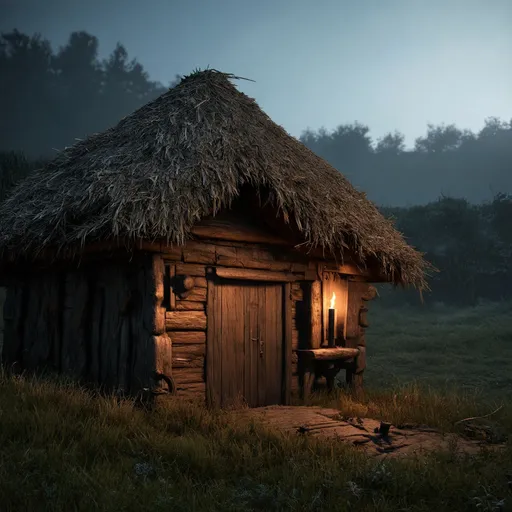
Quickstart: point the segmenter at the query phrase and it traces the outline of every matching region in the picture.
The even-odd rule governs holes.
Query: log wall
[[[190,241],[182,248],[175,248],[163,253],[169,289],[167,295],[166,329],[173,346],[172,371],[178,396],[204,398],[206,394],[206,330],[207,272],[210,267],[215,267],[219,275],[229,274],[230,278],[251,276],[255,281],[262,277],[269,280],[269,271],[276,275],[276,279],[290,282],[289,288],[292,300],[292,350],[308,346],[309,304],[304,295],[309,289],[305,280],[317,276],[317,263],[304,255],[295,253],[282,247],[229,240],[217,240]],[[291,387],[293,392],[298,389],[298,377],[297,356],[293,351],[291,373]],[[184,290],[183,283],[185,277],[193,277],[194,285],[190,290]]]
[[[47,369],[99,384],[106,390],[136,394],[145,390],[165,387],[167,381],[161,377],[170,377],[171,343],[166,333],[165,310],[162,306],[164,287],[163,278],[164,267],[162,257],[148,254],[138,256],[129,261],[103,261],[100,267],[84,266],[79,268],[28,274],[8,289],[4,310],[4,328],[3,361],[6,365],[28,370]]]
[[[175,391],[178,396],[206,398],[205,372],[207,313],[207,275],[213,267],[221,274],[256,279],[271,275],[288,283],[285,288],[292,298],[291,311],[286,312],[292,319],[291,350],[320,347],[324,337],[323,277],[326,261],[270,242],[257,243],[234,240],[239,232],[224,241],[217,227],[216,238],[187,241],[186,246],[173,248],[160,245],[154,253],[139,253],[129,261],[96,261],[94,266],[57,272],[32,273],[9,288],[4,309],[5,318],[3,360],[8,365],[16,364],[25,369],[45,367],[103,385],[106,390],[121,390],[136,394],[142,390]],[[291,363],[291,390],[297,390],[299,386],[298,356],[293,352]],[[356,312],[354,304],[360,301],[359,296],[355,302],[349,300],[345,331],[351,331]]]

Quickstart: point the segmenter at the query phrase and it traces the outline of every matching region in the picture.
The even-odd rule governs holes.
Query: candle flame
[[[334,309],[335,307],[335,302],[336,296],[334,292],[333,291],[332,297],[330,301],[330,309]]]

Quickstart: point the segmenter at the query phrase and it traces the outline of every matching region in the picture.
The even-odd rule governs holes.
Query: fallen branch
[[[478,416],[461,419],[454,423],[454,425],[460,424],[460,423],[477,419],[483,419],[491,416],[495,414],[503,408],[503,405],[502,405],[497,408],[497,409],[490,413],[482,416]]]

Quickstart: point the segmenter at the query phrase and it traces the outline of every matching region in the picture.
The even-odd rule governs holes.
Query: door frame
[[[291,282],[282,273],[272,272],[258,273],[256,278],[251,276],[249,272],[246,277],[235,271],[232,278],[224,276],[220,277],[216,275],[215,268],[209,267],[206,272],[207,280],[207,293],[206,316],[207,314],[205,376],[206,400],[207,406],[215,406],[215,398],[212,391],[209,387],[209,382],[213,381],[213,373],[214,369],[209,363],[213,358],[214,347],[212,342],[215,329],[214,304],[216,297],[215,288],[225,282],[234,281],[250,281],[261,284],[270,283],[282,285],[283,291],[282,317],[283,333],[282,345],[283,355],[283,366],[281,392],[281,405],[289,405],[291,396],[292,376],[292,336],[293,328]],[[242,269],[232,269],[237,271]]]

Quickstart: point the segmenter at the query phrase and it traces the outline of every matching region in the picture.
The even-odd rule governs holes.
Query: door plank
[[[217,302],[220,304],[220,312],[221,324],[219,332],[218,344],[222,347],[221,352],[222,364],[220,369],[221,377],[221,402],[222,406],[226,406],[231,394],[231,380],[230,372],[233,366],[232,353],[233,325],[234,317],[231,313],[231,309],[232,305],[230,301],[231,287],[224,284],[218,287],[221,291],[221,300]]]
[[[212,300],[212,311],[213,313],[211,321],[212,325],[210,327],[210,320],[207,324],[207,328],[211,328],[212,337],[208,336],[207,344],[211,344],[211,352],[212,356],[210,364],[208,362],[212,377],[211,382],[212,396],[214,400],[214,405],[222,406],[222,346],[221,342],[222,312],[221,306],[222,294],[222,287],[217,285],[213,281],[209,281],[209,287],[211,284],[212,296],[208,301]]]
[[[247,401],[249,406],[254,407],[258,406],[258,361],[259,355],[258,334],[258,286],[247,286],[246,293],[246,317],[248,337],[247,342],[248,349],[246,353],[246,360],[245,364],[247,379],[247,385],[245,389]]]
[[[283,362],[284,335],[283,326],[283,285],[274,286],[273,296],[274,308],[273,318],[274,332],[273,336],[274,342],[274,354],[273,363],[274,375],[272,391],[272,401],[274,405],[282,403],[283,368],[282,366]]]
[[[264,340],[267,344],[266,335],[266,287],[260,285],[257,287],[258,299],[258,336],[259,340],[257,348],[257,364],[258,380],[257,378],[258,385],[257,402],[258,406],[262,406],[266,404],[266,377],[267,379],[265,360],[265,347],[263,347],[263,356],[261,352],[260,340]]]
[[[233,367],[231,370],[232,380],[232,399],[239,406],[245,398],[244,387],[245,361],[245,348],[244,337],[245,333],[244,324],[244,296],[246,291],[244,286],[237,285],[232,287],[233,291],[232,299],[233,303],[231,319],[233,324],[233,334],[234,336],[232,341]]]
[[[292,306],[292,288],[290,283],[286,283],[284,286],[283,299],[283,314],[282,316],[284,320],[283,333],[284,337],[283,344],[283,358],[281,367],[283,372],[282,401],[283,405],[288,405],[290,403],[292,380],[292,357],[293,329]]]
[[[287,387],[283,380],[286,371],[283,365],[285,361],[284,352],[285,322],[283,318],[285,301],[283,284],[233,282],[219,284],[209,280],[208,288],[207,359],[207,385],[209,400],[221,406],[238,405],[241,397],[251,407],[283,403]],[[262,357],[260,355],[260,340],[264,341]]]
[[[266,398],[265,405],[269,405],[275,403],[275,395],[277,375],[276,360],[279,360],[277,353],[277,346],[279,345],[277,337],[277,303],[276,299],[277,293],[275,286],[268,286],[266,289],[266,306],[265,311],[266,315],[265,328],[266,333],[265,336],[266,341],[265,348],[266,384],[265,382],[266,392]]]

